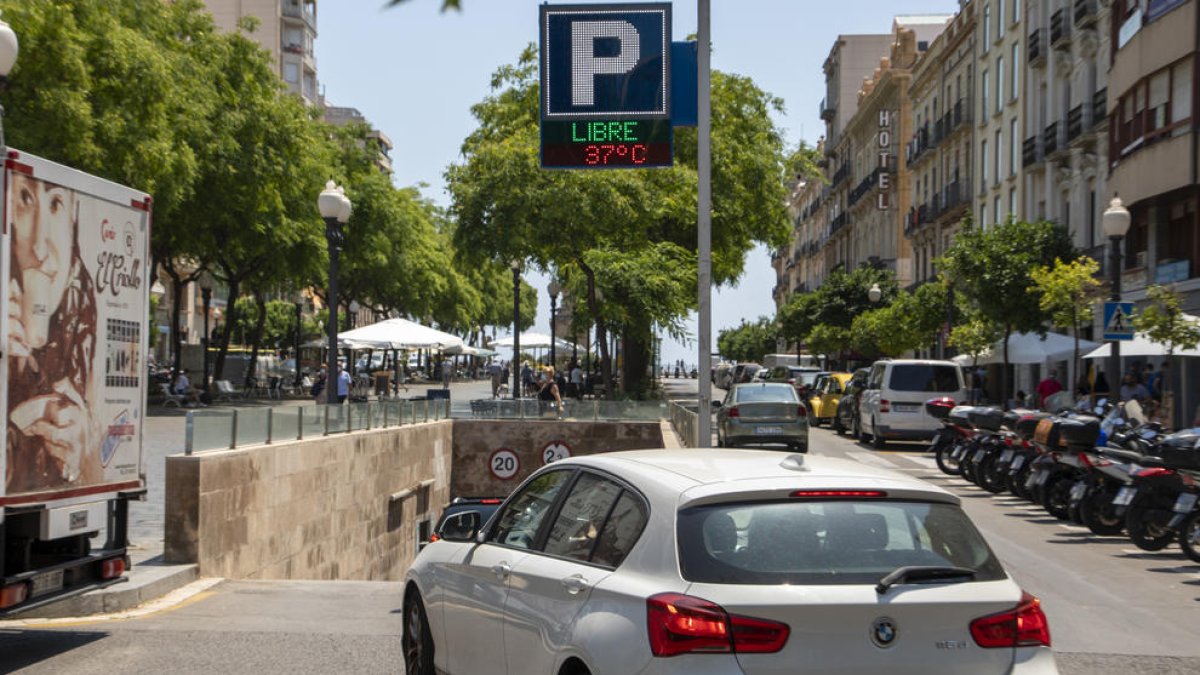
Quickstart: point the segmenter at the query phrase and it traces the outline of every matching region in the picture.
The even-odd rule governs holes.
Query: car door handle
[[[578,594],[589,586],[588,581],[580,575],[576,574],[562,579],[561,582],[568,592],[573,595]]]
[[[501,562],[491,566],[491,570],[499,579],[505,579],[510,575],[512,567],[507,562]]]

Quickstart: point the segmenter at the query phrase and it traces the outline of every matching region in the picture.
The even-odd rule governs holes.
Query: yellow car
[[[810,426],[819,426],[825,422],[832,421],[836,414],[840,397],[852,375],[848,372],[832,372],[822,375],[814,385],[813,393],[808,400],[809,422]]]

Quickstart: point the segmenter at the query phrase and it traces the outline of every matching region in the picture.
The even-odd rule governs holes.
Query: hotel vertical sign
[[[878,191],[877,198],[877,209],[886,210],[890,208],[890,199],[891,177],[890,170],[892,155],[891,150],[893,134],[891,125],[892,113],[887,110],[879,110],[877,139],[879,166],[879,170],[877,182]]]

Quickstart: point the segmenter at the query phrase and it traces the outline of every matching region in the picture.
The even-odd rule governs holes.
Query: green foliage
[[[1184,314],[1181,309],[1179,295],[1171,288],[1158,285],[1151,285],[1146,292],[1148,303],[1134,318],[1134,324],[1137,330],[1146,334],[1151,341],[1166,346],[1169,358],[1179,349],[1193,349],[1200,344],[1200,326]]]
[[[853,320],[850,330],[850,347],[864,356],[897,356],[908,351],[929,347],[937,342],[937,333],[943,324],[946,295],[945,287],[940,283],[928,283],[921,286],[913,293],[898,291],[889,304],[860,314]]]
[[[720,331],[717,341],[718,350],[723,357],[741,362],[761,362],[764,355],[775,351],[777,329],[772,319],[768,317],[759,317],[754,323],[744,321],[738,327]]]
[[[970,356],[975,360],[992,346],[1001,335],[1000,327],[996,323],[988,321],[981,315],[976,315],[971,317],[965,322],[952,327],[948,343],[962,353]]]
[[[266,317],[263,334],[260,342],[261,346],[276,348],[290,348],[294,343],[296,317],[294,303],[281,300],[273,300],[265,303]],[[253,298],[243,296],[237,300],[236,321],[231,327],[233,336],[251,336],[259,318],[258,308]]]
[[[790,341],[806,345],[814,353],[838,354],[848,347],[848,342],[841,343],[832,351],[818,350],[812,343],[812,332],[821,325],[843,329],[842,333],[824,332],[821,341],[827,347],[832,335],[842,335],[849,341],[851,327],[857,316],[890,303],[899,291],[896,280],[890,271],[867,266],[861,266],[848,271],[842,268],[836,269],[828,275],[817,290],[807,293],[794,295],[777,315],[782,334]],[[878,284],[882,292],[879,304],[871,303],[868,293],[873,284]],[[859,336],[865,339],[868,335],[862,332]],[[866,323],[859,329],[866,330]]]
[[[821,153],[817,148],[809,146],[802,140],[797,148],[789,153],[785,162],[789,176],[799,180],[824,180],[823,172],[818,164],[821,159]]]
[[[1041,309],[1047,312],[1055,325],[1070,328],[1076,331],[1083,325],[1093,323],[1093,306],[1099,295],[1100,282],[1094,277],[1099,268],[1098,262],[1088,256],[1081,256],[1070,262],[1064,262],[1060,259],[1055,260],[1053,266],[1038,266],[1031,270],[1030,276],[1034,284],[1028,291],[1038,297]]]

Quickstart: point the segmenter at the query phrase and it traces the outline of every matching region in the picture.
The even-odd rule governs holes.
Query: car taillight
[[[29,583],[23,582],[3,587],[0,591],[0,609],[14,606],[23,602],[28,598],[29,588]]]
[[[1172,470],[1160,467],[1150,467],[1141,469],[1134,473],[1134,476],[1141,478],[1153,478],[1171,474]]]
[[[879,412],[886,413],[890,412],[890,401],[886,399],[881,399],[879,406]]]
[[[429,539],[429,543],[432,543],[441,540],[441,536],[436,533],[434,533],[430,535]]]
[[[647,598],[647,628],[652,654],[659,657],[667,657],[685,653],[772,653],[781,651],[791,631],[786,624],[757,618],[729,615],[721,606],[703,599],[675,593],[663,593]]]
[[[883,498],[887,496],[886,491],[874,490],[797,490],[788,495],[793,498]]]
[[[797,412],[797,416],[801,418],[807,417],[807,412],[805,406],[802,404],[798,405]]]
[[[487,499],[483,499],[478,502],[481,504],[486,504],[490,505],[495,504],[501,504],[503,500],[496,498],[491,498]]]
[[[102,561],[100,575],[101,579],[112,579],[122,576],[125,570],[125,562],[123,558],[113,558]]]
[[[728,413],[728,417],[732,418],[736,418],[740,417],[740,412],[737,406],[729,408]]]
[[[1030,646],[1051,646],[1051,641],[1047,618],[1040,607],[1040,600],[1025,591],[1018,606],[1012,610],[979,618],[971,622],[970,629],[973,638],[980,647],[989,648],[1006,648]]]

